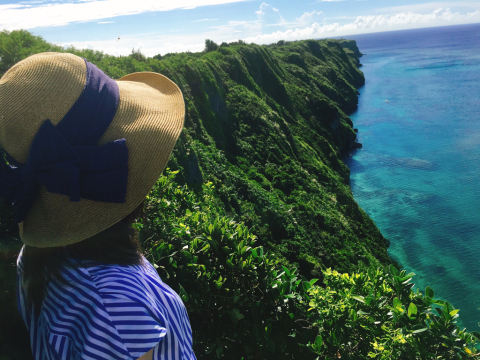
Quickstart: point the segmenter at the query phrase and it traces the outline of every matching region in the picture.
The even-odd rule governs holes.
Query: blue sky
[[[262,44],[286,40],[340,36],[355,34],[480,22],[480,1],[362,0],[269,0],[265,1],[247,0],[35,0],[28,1],[0,0],[0,30],[27,29],[53,43],[61,45],[73,45],[80,48],[90,48],[116,55],[128,55],[134,47],[149,56],[171,52],[202,51],[205,39],[211,39],[218,43],[240,40]]]

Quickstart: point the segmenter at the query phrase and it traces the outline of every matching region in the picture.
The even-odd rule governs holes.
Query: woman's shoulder
[[[122,279],[130,278],[139,280],[147,278],[151,281],[157,282],[161,282],[161,279],[155,269],[146,258],[142,256],[142,261],[140,264],[130,265],[107,264],[96,262],[83,263],[82,266],[86,268],[89,274],[95,282],[107,279],[113,279],[117,278]]]
[[[85,268],[99,293],[105,299],[111,297],[118,297],[134,299],[139,302],[152,302],[157,296],[157,289],[162,288],[164,292],[166,288],[154,267],[142,256],[142,264],[134,265],[102,264],[92,264]]]

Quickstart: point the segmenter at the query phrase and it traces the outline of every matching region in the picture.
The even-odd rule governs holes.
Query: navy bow
[[[91,63],[87,62],[87,80],[83,93],[67,114],[56,127],[48,120],[43,122],[32,143],[26,164],[19,164],[7,154],[0,154],[0,196],[13,204],[15,221],[18,223],[24,221],[37,196],[41,183],[45,186],[46,190],[53,193],[69,196],[70,201],[80,201],[80,198],[111,203],[125,203],[128,173],[128,150],[124,138],[98,146],[95,146],[112,121],[119,103],[119,90],[117,84]],[[6,164],[5,157],[8,161],[11,165]]]

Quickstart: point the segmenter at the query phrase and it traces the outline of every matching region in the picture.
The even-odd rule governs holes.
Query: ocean
[[[358,109],[350,115],[363,148],[351,153],[345,160],[351,171],[351,186],[355,199],[374,221],[383,234],[391,242],[389,253],[403,268],[416,274],[413,281],[422,292],[427,285],[433,287],[437,298],[447,300],[456,308],[460,308],[460,325],[471,331],[479,331],[480,305],[480,24],[442,27],[349,36],[344,38],[356,40],[360,51],[366,55],[361,58],[366,81],[360,92]]]

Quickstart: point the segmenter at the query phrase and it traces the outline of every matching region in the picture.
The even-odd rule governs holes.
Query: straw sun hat
[[[12,202],[23,242],[30,246],[41,247],[65,246],[81,241],[102,231],[124,218],[142,202],[164,169],[177,139],[183,127],[185,110],[182,92],[171,80],[159,74],[148,72],[134,73],[114,81],[89,62],[75,55],[59,53],[44,53],[34,55],[18,63],[6,72],[0,80],[0,145],[10,166],[0,156],[0,196]]]

